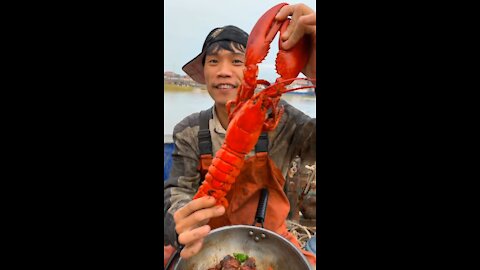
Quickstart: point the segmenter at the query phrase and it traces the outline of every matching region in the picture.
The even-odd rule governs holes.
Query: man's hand
[[[304,4],[297,4],[293,5],[287,5],[281,8],[281,9],[276,16],[275,19],[279,21],[283,21],[291,15],[291,21],[286,31],[281,35],[282,45],[281,45],[283,49],[287,50],[293,47],[299,40],[305,36],[309,36],[310,44],[309,60],[307,62],[306,66],[302,69],[302,73],[306,75],[309,78],[316,78],[316,64],[316,13],[309,7]]]
[[[184,246],[184,247],[180,254],[181,258],[187,259],[199,252],[203,244],[203,241],[211,229],[207,223],[209,222],[210,218],[222,216],[225,212],[225,208],[222,206],[215,206],[216,199],[210,196],[199,198],[190,202],[183,207],[176,211],[173,217],[176,225],[176,231],[178,235],[178,242]]]

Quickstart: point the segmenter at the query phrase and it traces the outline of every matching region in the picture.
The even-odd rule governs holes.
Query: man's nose
[[[227,63],[224,62],[219,65],[219,68],[217,72],[217,76],[222,77],[231,77],[232,75],[232,66],[228,63]]]

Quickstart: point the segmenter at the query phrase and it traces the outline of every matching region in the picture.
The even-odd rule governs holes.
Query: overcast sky
[[[199,54],[206,36],[213,28],[228,25],[234,25],[239,27],[249,33],[260,16],[270,8],[283,1],[263,0],[238,0],[234,1],[220,0],[165,0],[164,5],[164,38],[165,42],[164,51],[164,71],[172,71],[184,75],[185,73],[181,69],[183,65]],[[259,78],[266,79],[272,82],[277,76],[274,67],[276,54],[278,51],[278,34],[271,46],[269,54],[260,66]],[[316,4],[314,0],[306,0],[304,1],[286,2],[290,4],[304,3],[316,11]]]

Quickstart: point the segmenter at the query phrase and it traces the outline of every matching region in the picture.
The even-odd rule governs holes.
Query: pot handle
[[[256,223],[260,223],[263,229],[264,227],[264,223],[267,207],[268,201],[268,197],[269,193],[267,188],[263,188],[262,190],[261,188],[261,192],[257,209],[254,222],[252,225],[255,226]]]

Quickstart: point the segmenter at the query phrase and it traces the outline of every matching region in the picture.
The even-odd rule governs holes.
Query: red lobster
[[[305,88],[311,88],[311,86],[306,86],[290,89],[285,87],[294,81],[308,60],[305,54],[308,50],[305,38],[297,43],[295,47],[287,51],[281,49],[280,38],[279,43],[280,48],[276,60],[276,66],[277,72],[280,76],[272,86],[267,80],[257,80],[258,72],[258,64],[263,61],[268,53],[271,43],[278,31],[282,34],[286,29],[290,21],[289,19],[281,22],[275,20],[275,16],[282,7],[289,4],[281,3],[268,10],[258,21],[252,30],[248,40],[246,50],[244,76],[235,100],[230,101],[226,104],[229,115],[229,122],[225,140],[221,148],[216,154],[202,184],[193,199],[211,195],[217,199],[217,205],[228,207],[228,202],[225,197],[240,172],[244,162],[245,155],[253,149],[262,131],[270,131],[275,129],[284,111],[283,107],[277,108],[280,96],[284,93]],[[258,84],[266,85],[265,89],[254,95],[255,90]],[[267,118],[267,112],[271,108],[272,112]],[[314,79],[302,79],[314,81]],[[231,111],[232,106],[236,107]]]

